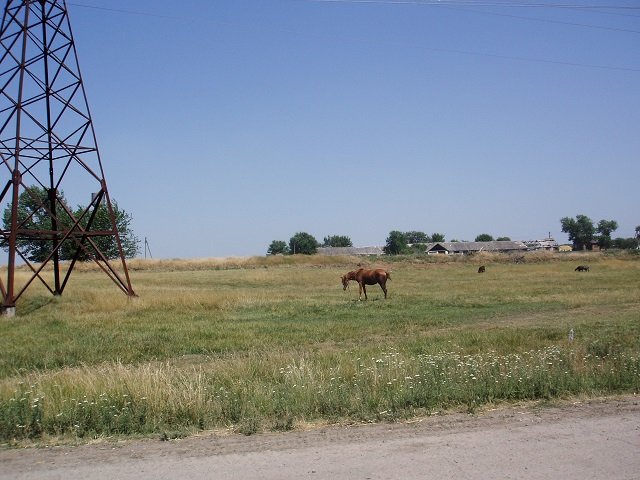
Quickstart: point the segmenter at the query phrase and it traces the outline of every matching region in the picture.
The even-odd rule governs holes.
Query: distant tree
[[[406,240],[408,244],[427,243],[431,242],[431,238],[425,233],[420,231],[410,231],[405,233]]]
[[[386,240],[386,244],[383,249],[386,254],[395,255],[403,253],[407,251],[407,241],[406,234],[402,232],[398,231],[391,231],[389,235]]]
[[[276,255],[280,254],[285,255],[289,253],[289,250],[286,242],[281,240],[273,240],[269,246],[267,253],[269,255]]]
[[[124,257],[127,258],[132,258],[136,256],[140,249],[139,245],[140,241],[134,233],[131,227],[132,221],[132,216],[124,210],[120,208],[116,201],[112,200],[112,208],[117,228]],[[115,235],[93,237],[93,241],[103,254],[109,259],[117,258],[120,256]],[[95,213],[95,217],[91,226],[91,230],[97,231],[102,230],[107,231],[112,229],[111,221],[107,205],[102,202],[98,207]],[[79,206],[74,213],[77,219],[87,207]],[[78,258],[82,260],[87,260],[89,256],[82,250]],[[83,227],[87,227],[88,218],[86,215],[81,222]],[[66,253],[66,259],[72,258],[72,254]],[[75,245],[70,243],[68,247],[74,247],[73,251],[75,252]],[[92,248],[87,249],[92,252]]]
[[[638,244],[636,238],[632,237],[628,238],[621,238],[619,237],[612,240],[611,245],[612,248],[620,249],[631,250],[636,248]]]
[[[495,239],[489,234],[484,233],[479,235],[475,238],[476,243],[477,242],[485,242],[492,241]]]
[[[611,233],[618,229],[618,223],[614,220],[599,220],[596,230],[599,235],[598,238],[598,243],[601,248],[610,248],[612,244]]]
[[[511,238],[506,236],[501,236],[503,237],[499,237],[495,240],[500,241],[511,241]]]
[[[596,230],[592,220],[587,216],[580,214],[575,219],[568,217],[564,217],[560,220],[562,229],[562,232],[567,233],[569,239],[573,244],[574,250],[584,250],[589,247],[594,236]]]
[[[317,241],[313,236],[308,233],[304,232],[298,232],[290,239],[289,244],[289,250],[291,254],[299,254],[312,255],[317,253],[317,249],[319,245]]]
[[[351,240],[348,236],[336,235],[332,235],[324,237],[323,242],[323,247],[352,247],[353,245]]]
[[[18,198],[18,222],[22,228],[32,230],[49,231],[53,228],[48,190],[35,186],[31,186],[23,191]],[[139,241],[131,228],[132,216],[118,207],[117,201],[112,201],[112,207],[124,257],[133,258],[139,252]],[[86,229],[91,215],[82,215],[87,207],[80,206],[74,211],[69,207],[62,191],[58,191],[56,203],[56,231],[71,229],[75,221],[67,212],[72,212],[75,218],[80,220],[80,225]],[[29,261],[43,262],[54,248],[50,239],[24,238],[18,240],[17,246]],[[120,256],[115,235],[92,236],[93,241],[107,259],[112,259]],[[99,205],[95,211],[90,231],[109,231],[113,229],[107,206],[103,203]],[[78,243],[68,238],[58,249],[59,260],[72,260],[78,250]],[[11,210],[8,206],[4,211],[3,220],[5,231],[11,227]],[[78,259],[86,260],[90,257],[82,248],[78,253]],[[94,250],[88,243],[83,243],[92,254]],[[5,241],[2,247],[7,248]]]
[[[636,240],[640,240],[640,225],[635,227],[635,236]]]
[[[18,197],[17,214],[17,220],[19,229],[48,231],[52,230],[52,222],[50,214],[50,203],[48,190],[37,186],[31,186],[22,191]],[[52,249],[52,240],[28,238],[18,238],[17,247],[29,261],[38,262],[44,262]],[[67,210],[71,211],[62,191],[57,191],[58,204],[56,208],[57,229],[70,228],[74,223],[61,205],[65,206]],[[8,231],[11,227],[12,211],[9,205],[3,212],[3,221],[4,229]],[[8,249],[8,244],[5,240],[2,244],[3,248]]]
[[[434,242],[444,242],[445,240],[445,235],[440,233],[433,233],[431,236],[431,241]]]

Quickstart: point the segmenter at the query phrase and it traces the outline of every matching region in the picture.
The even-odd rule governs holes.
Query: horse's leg
[[[366,286],[364,282],[362,284],[362,290],[364,291],[365,299],[366,300],[368,300],[366,289]]]
[[[362,282],[358,282],[359,288],[359,300],[361,300],[363,288],[363,284]],[[366,294],[366,289],[365,291],[365,296]]]
[[[385,280],[381,280],[379,283],[384,293],[384,298],[387,299],[386,278]]]

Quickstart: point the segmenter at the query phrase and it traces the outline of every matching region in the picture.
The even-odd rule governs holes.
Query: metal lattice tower
[[[0,205],[11,213],[0,233],[1,246],[7,253],[6,282],[0,277],[3,313],[13,314],[17,300],[34,280],[38,280],[54,295],[61,295],[78,260],[94,260],[125,294],[134,296],[112,205],[108,192],[85,91],[82,81],[65,0],[8,0],[4,12],[0,33]],[[81,212],[73,211],[63,199],[63,188],[67,194],[71,191],[89,205]],[[27,243],[38,246],[41,258],[37,262],[32,260],[22,247]],[[16,282],[16,265],[21,261],[27,265],[27,276],[20,274],[20,282]],[[105,239],[116,245],[116,255],[105,253]],[[19,208],[18,199],[29,199],[27,212]],[[107,222],[97,220],[106,209]]]

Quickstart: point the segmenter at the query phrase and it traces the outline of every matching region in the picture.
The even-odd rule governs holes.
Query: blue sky
[[[190,258],[265,254],[271,240],[288,240],[295,232],[306,231],[321,241],[327,235],[348,235],[356,246],[383,245],[391,229],[444,233],[447,239],[472,240],[481,232],[525,240],[552,236],[564,243],[559,218],[584,214],[593,220],[614,219],[620,224],[614,236],[630,237],[639,223],[640,133],[640,6],[637,1],[435,1],[181,0],[73,0],[67,5],[110,194],[133,218],[133,228],[141,239],[147,238],[154,258]]]

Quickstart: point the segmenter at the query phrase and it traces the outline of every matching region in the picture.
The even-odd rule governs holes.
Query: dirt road
[[[557,479],[567,480],[610,479],[623,480],[640,479],[640,397],[628,396],[620,398],[568,404],[553,408],[528,406],[503,408],[472,416],[461,414],[434,416],[410,423],[321,428],[309,431],[258,435],[247,437],[236,435],[208,435],[167,442],[152,440],[68,447],[0,451],[0,479],[54,480],[99,479],[143,480],[174,479],[350,479]]]

